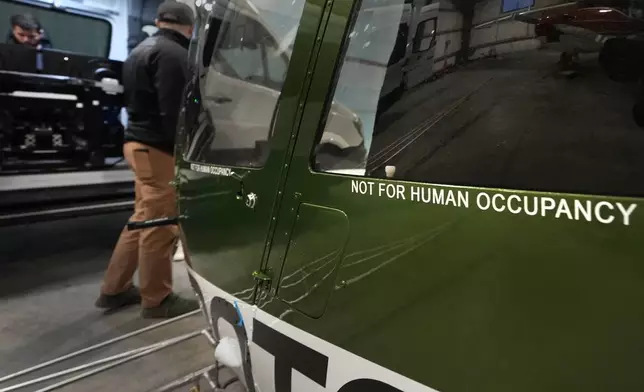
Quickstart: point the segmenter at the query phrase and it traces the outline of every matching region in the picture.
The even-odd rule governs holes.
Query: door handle
[[[244,189],[243,182],[240,181],[240,189],[237,193],[236,196],[237,200],[242,200],[246,206],[247,207],[251,209],[254,209],[258,199],[257,195],[254,192],[246,193]]]
[[[252,192],[248,194],[247,193],[245,203],[246,207],[251,208],[249,209],[254,209],[258,199],[257,195],[254,193]]]

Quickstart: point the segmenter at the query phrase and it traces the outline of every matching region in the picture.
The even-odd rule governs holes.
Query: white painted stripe
[[[77,95],[69,94],[52,93],[44,92],[40,92],[22,91],[18,90],[7,94],[2,94],[8,96],[28,98],[45,99],[58,100],[77,101],[78,99]]]

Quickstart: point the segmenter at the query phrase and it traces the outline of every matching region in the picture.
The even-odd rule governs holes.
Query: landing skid
[[[203,329],[177,336],[145,346],[123,352],[80,365],[11,385],[0,388],[0,392],[10,392],[56,380],[66,376],[72,376],[39,389],[35,392],[48,392],[58,390],[77,382],[99,374],[111,369],[186,341],[199,337],[205,337],[207,342],[214,348],[217,344],[208,329]],[[226,368],[215,362],[213,364],[192,372],[166,384],[152,388],[148,391],[161,392],[181,391],[200,392],[204,391],[221,392],[231,392],[230,386],[239,388],[240,384],[235,377],[225,377],[225,381],[221,382],[220,373]],[[201,313],[201,309],[161,322],[146,327],[36,365],[8,375],[0,377],[0,386],[10,381],[80,356],[104,347],[108,347],[125,340]]]

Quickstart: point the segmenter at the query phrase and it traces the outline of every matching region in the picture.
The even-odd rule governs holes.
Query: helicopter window
[[[243,80],[259,83],[263,83],[265,79],[265,71],[263,67],[262,54],[262,50],[255,33],[257,28],[256,23],[243,15],[238,15],[234,21],[228,23],[221,39],[221,43],[214,55],[213,65],[215,70],[223,74]]]
[[[233,1],[226,5],[220,3],[219,7],[226,7],[225,12],[219,12],[223,17],[217,20],[219,28],[213,36],[205,37],[204,50],[209,59],[202,59],[204,67],[200,78],[201,116],[192,116],[200,123],[187,126],[184,156],[187,160],[228,166],[249,167],[263,167],[268,157],[268,144],[271,134],[273,116],[281,93],[290,59],[280,45],[288,47],[288,32],[297,28],[305,0],[297,0],[290,10],[290,17],[275,18],[270,11],[259,9],[255,10]],[[274,31],[287,32],[280,37]],[[300,9],[299,16],[294,14]]]
[[[595,35],[574,29],[563,30],[571,43],[563,54],[559,42],[547,43],[537,34],[526,37],[526,28],[516,29],[516,36],[500,35],[493,49],[471,46],[465,54],[472,53],[469,61],[448,64],[443,53],[436,57],[431,48],[422,56],[406,54],[404,69],[387,63],[395,49],[398,32],[391,28],[401,17],[389,11],[371,22],[373,28],[384,33],[370,35],[369,52],[353,34],[347,37],[346,48],[335,76],[333,92],[326,103],[328,108],[311,155],[311,169],[320,172],[438,184],[583,194],[637,197],[644,196],[644,93],[641,51],[643,47],[635,32],[642,30],[642,24],[634,23],[625,32],[633,31],[632,37],[609,40],[595,44]],[[357,19],[364,10],[374,11],[372,0],[363,0]],[[487,32],[474,30],[473,41],[480,42]],[[600,32],[612,26],[603,23],[590,26]],[[435,28],[430,24],[421,31],[430,32]],[[437,10],[435,18],[444,15]]]

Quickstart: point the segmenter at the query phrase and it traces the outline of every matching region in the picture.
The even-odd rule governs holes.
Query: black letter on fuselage
[[[383,382],[371,379],[357,379],[349,382],[341,387],[337,392],[402,392],[402,391]]]
[[[275,360],[274,368],[275,374],[275,392],[291,392],[292,378],[292,369],[296,370],[323,387],[326,387],[326,381],[328,365],[328,357],[296,341],[267,326],[256,319],[253,319],[253,342],[274,356]]]

